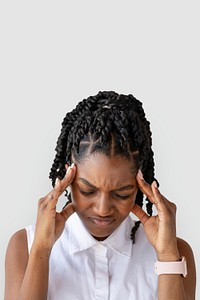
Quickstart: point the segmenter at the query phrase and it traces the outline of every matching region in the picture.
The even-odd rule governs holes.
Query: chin
[[[96,236],[91,234],[96,240],[101,241],[102,241],[109,237],[109,235],[107,236]]]

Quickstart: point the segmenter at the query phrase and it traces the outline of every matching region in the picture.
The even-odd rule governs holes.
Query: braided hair
[[[155,180],[154,175],[154,161],[153,156],[150,123],[146,118],[141,102],[132,95],[119,94],[113,91],[100,91],[97,95],[88,97],[77,104],[77,106],[72,111],[67,113],[62,123],[62,127],[60,135],[57,141],[55,158],[49,174],[53,187],[57,177],[61,179],[65,176],[66,171],[65,166],[66,164],[70,165],[73,161],[80,163],[85,157],[94,153],[101,153],[109,157],[117,155],[129,160],[134,166],[134,171],[141,169],[144,176],[145,181],[151,184]],[[144,195],[139,188],[136,197],[135,203],[142,207]],[[141,222],[137,221],[132,229],[131,236],[133,243],[135,242],[135,234]],[[152,204],[147,197],[146,209],[148,214],[152,216]],[[68,199],[66,205],[71,202],[71,195],[66,192]]]

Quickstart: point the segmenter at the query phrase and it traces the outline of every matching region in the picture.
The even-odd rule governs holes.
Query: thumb
[[[149,217],[146,213],[139,205],[135,204],[132,209],[131,211],[137,216],[143,225],[144,225],[149,218]]]
[[[60,214],[65,218],[65,220],[66,222],[68,218],[75,212],[74,207],[72,203],[69,203],[61,212]]]

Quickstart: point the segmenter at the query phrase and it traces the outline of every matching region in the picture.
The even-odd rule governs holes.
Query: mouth
[[[102,228],[103,227],[107,227],[112,224],[115,220],[114,218],[110,217],[98,217],[94,216],[89,218],[92,223],[97,226]]]

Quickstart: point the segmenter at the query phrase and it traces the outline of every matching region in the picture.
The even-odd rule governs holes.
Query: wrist
[[[157,255],[157,257],[158,261],[163,262],[172,262],[179,261],[181,257],[179,253],[177,254],[173,254],[175,255],[170,254],[162,255]]]
[[[172,250],[171,251],[159,253],[157,251],[157,257],[158,261],[164,262],[167,261],[165,262],[175,261],[179,261],[181,256],[179,252],[178,248]]]
[[[181,275],[185,277],[187,276],[187,265],[185,257],[182,257],[179,261],[163,262],[159,261],[155,262],[155,271],[157,275],[177,275]]]
[[[38,257],[44,257],[48,258],[50,257],[51,249],[51,248],[44,247],[41,245],[37,245],[33,243],[32,247],[30,251],[30,255],[32,255]]]

